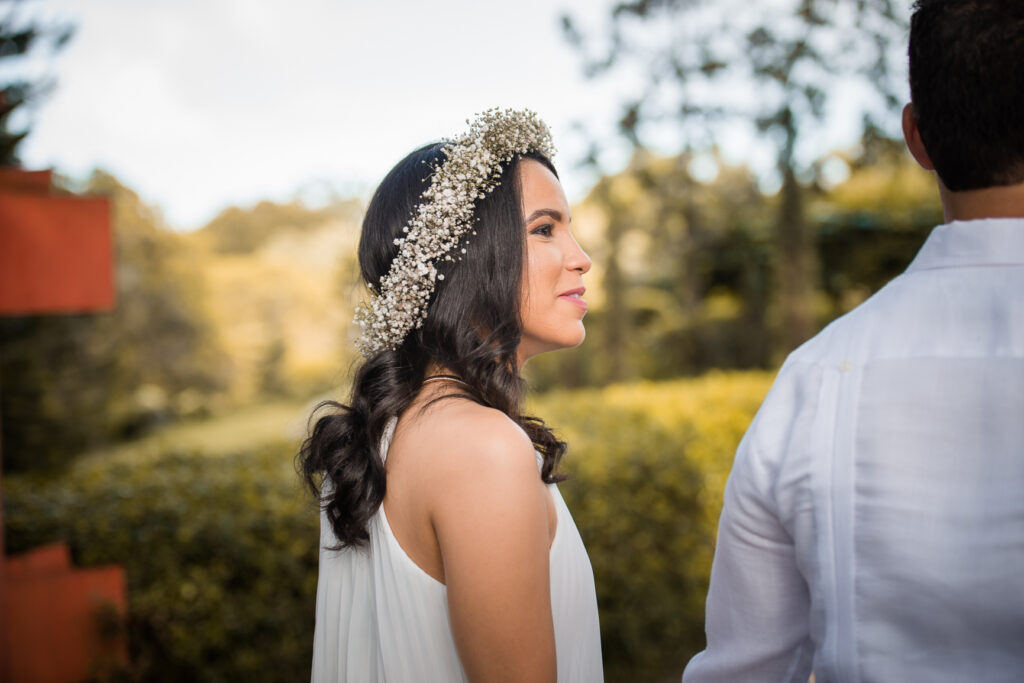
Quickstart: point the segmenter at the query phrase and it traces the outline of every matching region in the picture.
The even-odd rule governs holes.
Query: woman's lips
[[[560,299],[565,300],[585,311],[588,309],[586,301],[582,297],[586,289],[581,287],[576,289],[565,292],[557,297]]]

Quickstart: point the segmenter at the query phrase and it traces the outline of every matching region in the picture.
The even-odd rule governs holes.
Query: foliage
[[[0,412],[3,416],[4,469],[10,471],[60,466],[89,446],[139,433],[155,423],[179,415],[200,412],[208,408],[209,394],[222,388],[229,379],[229,370],[211,334],[204,304],[203,280],[180,236],[163,229],[159,215],[109,175],[96,172],[85,190],[110,196],[116,244],[117,303],[113,311],[99,314],[21,317],[0,319]]]
[[[76,190],[110,197],[116,245],[117,302],[112,312],[87,315],[38,316],[0,319],[0,396],[6,471],[59,467],[86,450],[137,437],[171,420],[200,416],[260,398],[307,397],[333,388],[355,352],[345,334],[353,313],[349,293],[361,291],[354,282],[357,201],[339,202],[316,212],[298,205],[262,205],[249,211],[239,209],[239,230],[261,234],[264,241],[254,252],[222,254],[210,246],[210,234],[180,234],[166,228],[159,213],[109,175],[99,172]]]
[[[816,271],[813,233],[806,224],[803,187],[814,181],[819,159],[808,143],[834,123],[838,107],[830,105],[837,100],[863,114],[865,132],[875,130],[875,119],[894,110],[902,89],[904,25],[893,0],[794,0],[781,3],[758,4],[734,0],[625,0],[614,4],[608,23],[606,42],[595,48],[569,16],[562,18],[565,34],[583,54],[587,75],[598,76],[624,66],[639,74],[640,93],[625,101],[618,128],[634,145],[642,145],[651,128],[674,120],[686,151],[710,152],[716,140],[741,126],[752,132],[761,144],[772,151],[781,185],[771,242],[779,320],[773,331],[787,352],[813,333],[813,293]],[[839,83],[860,85],[855,97],[840,98]]]
[[[845,159],[851,171],[848,180],[809,201],[808,212],[813,224],[817,225],[817,249],[821,268],[820,287],[828,302],[823,322],[848,311],[902,272],[914,257],[933,226],[944,221],[933,177],[920,169],[907,153],[903,143],[883,137],[870,135],[863,138],[860,153]]]
[[[699,182],[689,173],[690,155],[664,158],[638,152],[625,172],[600,179],[577,212],[581,239],[593,257],[593,270],[585,278],[592,309],[587,318],[588,342],[568,361],[579,365],[571,377],[564,358],[543,358],[531,362],[531,379],[540,387],[594,385],[636,378],[654,378],[696,374],[711,368],[762,368],[771,365],[771,346],[765,319],[770,277],[766,239],[770,227],[763,217],[767,203],[747,168],[722,165],[714,183]]]
[[[203,456],[193,452],[170,452],[151,457],[139,456],[80,461],[64,479],[43,482],[36,475],[5,478],[9,551],[16,552],[57,538],[70,542],[77,565],[117,563],[125,566],[128,579],[130,619],[129,632],[134,679],[155,682],[245,680],[255,682],[308,680],[316,583],[318,524],[315,505],[299,487],[292,465],[292,444],[275,443],[242,455]]]
[[[6,11],[0,18],[0,62],[6,67],[2,73],[7,74],[0,82],[0,166],[18,163],[17,147],[28,134],[28,130],[12,130],[13,115],[43,97],[52,87],[52,83],[45,80],[32,81],[18,75],[9,68],[15,61],[46,48],[52,53],[59,51],[71,39],[72,29],[67,25],[31,23],[19,20],[18,13],[19,3],[13,2],[4,7],[0,5],[0,13]]]
[[[689,658],[704,647],[704,604],[724,486],[736,446],[771,383],[769,373],[712,373],[697,379],[615,385],[596,390],[549,392],[533,402],[531,409],[555,427],[560,437],[570,444],[564,467],[571,477],[560,487],[582,535],[592,561],[598,592],[606,681],[676,681]]]
[[[62,477],[46,479],[37,474],[4,477],[8,549],[14,553],[53,540],[69,541],[78,564],[122,563],[128,574],[132,661],[137,679],[149,681],[291,681],[308,679],[313,627],[318,533],[315,507],[300,489],[292,465],[293,444],[277,442],[236,455],[174,451],[160,453],[127,451],[80,460]],[[734,449],[771,381],[767,373],[712,373],[700,379],[615,385],[603,389],[553,392],[533,399],[530,410],[548,420],[571,446],[564,468],[571,478],[560,486],[589,550],[597,584],[608,683],[675,679],[690,656],[703,647],[703,607],[722,492]]]
[[[579,238],[595,262],[585,281],[590,308],[586,321],[588,339],[577,352],[538,357],[527,365],[528,376],[536,388],[587,386],[634,379],[654,379],[698,374],[712,368],[767,369],[780,363],[786,350],[776,352],[774,331],[782,318],[772,271],[773,248],[771,219],[780,198],[762,195],[749,169],[717,161],[717,174],[712,180],[698,180],[691,172],[694,156],[659,157],[639,151],[625,171],[602,178],[573,214]],[[907,266],[933,226],[943,221],[933,177],[918,167],[900,142],[877,136],[865,136],[858,148],[834,154],[828,163],[850,174],[844,179],[803,189],[809,225],[813,228],[815,260],[822,265],[813,291],[815,331],[865,299]]]
[[[250,209],[229,208],[204,229],[183,236],[195,260],[202,264],[208,287],[212,327],[232,362],[233,376],[227,392],[232,403],[242,403],[262,398],[286,396],[305,397],[331,389],[337,384],[339,371],[358,355],[348,337],[354,294],[366,291],[357,285],[355,261],[360,205],[353,201],[335,203],[321,209],[311,209],[300,203],[278,204],[263,202]]]
[[[361,204],[358,200],[336,201],[323,208],[313,209],[296,200],[288,203],[277,203],[264,200],[249,208],[231,207],[224,210],[197,232],[198,238],[208,242],[214,252],[225,254],[244,254],[251,253],[266,244],[268,240],[285,232],[303,233],[317,229],[326,222],[339,219],[356,223],[361,215]]]

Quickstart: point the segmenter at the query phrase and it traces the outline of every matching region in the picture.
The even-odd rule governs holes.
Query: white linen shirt
[[[937,226],[909,268],[857,309],[837,320],[789,356],[738,449],[726,489],[707,604],[707,649],[689,661],[683,683],[806,681],[813,668],[817,683],[1024,681],[1024,219],[987,219]]]

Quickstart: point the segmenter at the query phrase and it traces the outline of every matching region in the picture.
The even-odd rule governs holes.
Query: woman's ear
[[[920,166],[929,171],[934,171],[934,166],[925,147],[918,128],[913,110],[912,104],[906,104],[902,113],[902,126],[905,140],[908,148],[914,158]]]

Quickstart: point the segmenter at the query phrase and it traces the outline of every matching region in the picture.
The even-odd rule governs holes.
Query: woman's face
[[[587,310],[582,277],[591,267],[590,259],[577,243],[571,232],[569,206],[559,181],[547,167],[533,159],[524,159],[519,165],[526,243],[521,309],[523,328],[518,354],[520,366],[527,359],[542,352],[579,345],[586,338],[582,320]]]

